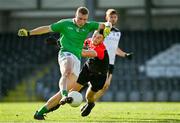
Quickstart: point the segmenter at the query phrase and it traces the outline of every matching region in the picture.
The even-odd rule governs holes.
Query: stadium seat
[[[145,92],[141,92],[141,100],[144,101],[154,101],[154,92],[152,91],[143,91]]]
[[[140,101],[140,95],[139,91],[133,90],[135,91],[131,91],[129,94],[129,101]]]
[[[116,57],[115,68],[114,70],[112,83],[107,93],[103,96],[102,101],[179,101],[179,93],[180,87],[179,83],[180,79],[179,78],[180,72],[179,67],[180,61],[179,48],[180,30],[144,30],[122,31],[122,35],[119,47],[123,50],[127,52],[134,52],[134,56],[132,60],[128,61],[127,59]],[[58,49],[53,46],[49,46],[44,44],[43,40],[50,35],[34,36],[27,38],[21,38],[17,37],[15,33],[1,33],[0,36],[0,76],[1,74],[0,81],[4,85],[1,85],[2,90],[1,93],[1,97],[8,95],[8,91],[13,89],[24,79],[29,77],[27,76],[33,75],[32,72],[40,69],[43,65],[52,64],[48,69],[46,73],[42,77],[37,80],[36,85],[36,92],[41,99],[48,99],[52,94],[58,90],[58,81],[60,77],[59,67],[57,61],[57,55]],[[166,69],[158,64],[167,65]],[[172,64],[176,64],[178,66],[172,66]],[[163,51],[167,51],[165,55]],[[165,75],[164,77],[161,75]]]
[[[118,101],[122,102],[123,101],[127,101],[127,96],[126,92],[122,91],[117,91],[116,94],[115,100]]]
[[[180,100],[180,91],[172,91],[170,95],[170,101],[174,101],[179,102]]]
[[[113,95],[114,95],[112,91],[109,90],[102,96],[101,101],[112,101],[113,99]]]
[[[168,92],[166,91],[158,91],[156,94],[156,101],[168,101]]]

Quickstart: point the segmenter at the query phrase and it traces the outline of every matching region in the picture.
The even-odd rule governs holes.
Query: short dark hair
[[[81,14],[85,15],[89,14],[89,10],[85,7],[79,7],[76,12],[77,13],[83,13]]]
[[[103,33],[104,29],[99,29],[101,30],[95,30],[93,34],[93,36],[96,34],[100,34],[104,37]]]
[[[114,9],[108,9],[106,12],[106,16],[114,14],[118,15],[118,12]]]

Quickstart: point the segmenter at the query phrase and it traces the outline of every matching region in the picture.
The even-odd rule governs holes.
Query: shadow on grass
[[[124,119],[122,118],[123,119],[119,118],[112,118],[108,120],[103,120],[103,119],[101,120],[97,119],[99,120],[93,119],[95,120],[78,120],[78,123],[80,122],[81,123],[91,123],[89,122],[94,123],[110,123],[114,122],[119,123],[180,123],[180,120],[178,119],[141,119],[135,118],[137,119],[133,118]],[[45,121],[52,122],[58,122],[58,120],[47,120]],[[74,123],[76,122],[72,120],[68,121],[62,121],[66,123],[68,122],[69,123],[73,122]]]
[[[102,120],[104,119],[100,120],[86,121],[87,122],[95,122],[93,123],[98,122],[107,122],[105,123],[110,122],[110,123],[113,122],[117,122],[120,123],[118,122],[129,123],[134,123],[132,122],[137,123],[147,123],[145,122],[152,123],[180,123],[180,120],[178,119],[145,119],[131,118],[125,119],[121,118],[123,119],[117,118],[112,118],[109,120]],[[82,122],[84,122],[83,120]]]

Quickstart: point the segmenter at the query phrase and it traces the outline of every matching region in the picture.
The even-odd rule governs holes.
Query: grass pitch
[[[97,102],[96,105],[89,116],[85,117],[81,117],[80,114],[80,107],[74,108],[73,108],[68,105],[63,106],[56,111],[48,114],[45,121],[38,121],[33,119],[33,116],[36,110],[41,107],[44,103],[38,103],[40,102],[34,103],[6,103],[2,102],[4,103],[0,103],[0,122],[31,122],[35,123],[54,122],[71,122],[75,123],[75,122],[79,123],[80,122],[105,122],[119,122],[130,123],[134,122],[137,123],[141,122],[142,123],[146,122],[151,123],[180,123],[180,103],[156,103],[158,102],[152,103],[146,102],[142,103],[136,102],[130,103],[122,102],[124,103],[114,102]]]

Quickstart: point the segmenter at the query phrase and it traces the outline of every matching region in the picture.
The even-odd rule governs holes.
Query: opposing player
[[[82,69],[80,73],[77,81],[71,90],[72,91],[79,91],[89,82],[90,84],[87,90],[86,95],[86,99],[87,103],[81,108],[81,116],[88,116],[95,105],[95,100],[94,95],[101,89],[102,89],[105,83],[107,76],[109,61],[109,57],[106,49],[104,44],[103,43],[104,37],[102,34],[102,32],[95,31],[92,38],[88,39],[85,41],[85,45],[87,45],[89,49],[87,50],[83,50],[82,55],[86,57],[86,56],[90,57],[84,64]],[[67,99],[69,98],[70,99],[68,96]]]
[[[119,41],[121,36],[121,32],[114,26],[117,24],[118,20],[118,14],[116,10],[114,9],[108,9],[106,12],[106,21],[111,23],[112,25],[111,31],[109,35],[105,38],[104,43],[108,52],[110,61],[109,62],[109,66],[108,77],[104,86],[103,89],[102,89],[96,93],[95,98],[97,101],[103,94],[104,96],[104,94],[109,87],[112,79],[112,74],[114,69],[115,57],[117,55],[121,57],[127,58],[130,59],[132,58],[133,53],[127,53],[121,50],[118,46]]]
[[[46,104],[35,113],[34,118],[38,120],[44,120],[44,114],[57,108],[60,101],[63,102],[68,93],[68,90],[73,87],[74,84],[77,80],[80,70],[80,61],[82,49],[84,41],[87,36],[89,32],[99,29],[105,29],[104,33],[103,31],[104,36],[108,34],[110,30],[108,26],[107,29],[104,24],[100,24],[97,22],[91,21],[87,22],[88,18],[89,12],[87,8],[85,7],[79,7],[76,12],[75,17],[76,18],[68,19],[63,19],[57,22],[47,26],[42,26],[34,29],[30,31],[28,31],[25,29],[21,29],[18,31],[18,35],[21,36],[38,35],[51,32],[56,32],[61,33],[60,43],[61,47],[58,56],[58,60],[60,68],[61,76],[60,80],[59,81],[59,85],[60,91],[58,92],[52,97],[48,100]]]

